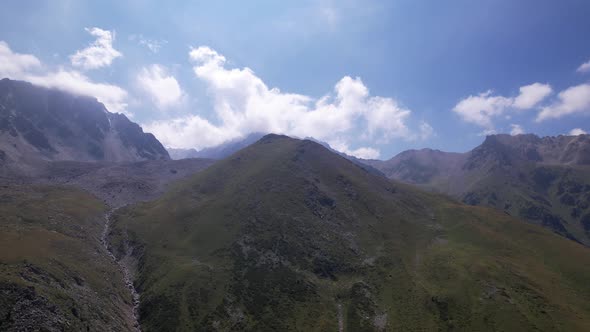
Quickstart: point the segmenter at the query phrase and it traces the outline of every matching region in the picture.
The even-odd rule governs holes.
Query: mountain
[[[524,331],[584,331],[590,329],[590,251],[585,247],[556,235],[541,227],[523,222],[494,209],[463,205],[441,195],[426,192],[377,176],[314,142],[268,134],[257,142],[181,182],[157,200],[119,208],[113,215],[108,240],[116,256],[132,258],[136,267],[134,284],[140,294],[139,318],[143,331],[429,331],[433,330]]]
[[[460,166],[464,156],[459,153],[450,153],[437,150],[427,149],[420,150],[409,150],[401,153],[388,161],[374,160],[359,160],[377,169],[390,178],[399,180],[416,185],[443,181],[447,176],[455,171]]]
[[[39,160],[111,161],[113,162],[170,159],[167,151],[152,134],[144,133],[140,126],[132,122],[124,114],[114,114],[107,111],[105,107],[94,98],[76,95],[58,90],[39,87],[26,82],[4,79],[0,81],[0,163],[14,163],[18,168],[21,163],[29,163]]]
[[[387,161],[364,161],[380,170],[390,178],[417,185],[454,196],[469,204],[491,206],[534,223],[543,225],[568,238],[590,245],[590,135],[546,137],[541,138],[531,134],[514,136],[506,135],[489,135],[482,144],[471,151],[463,154],[442,152],[433,150],[406,151]]]
[[[168,148],[168,151],[172,159],[177,160],[188,158],[222,159],[223,159],[240,150],[253,144],[263,137],[265,134],[257,133],[252,133],[242,139],[237,139],[209,148],[198,151],[195,149],[180,149]],[[310,137],[304,139],[313,141],[325,147],[329,150],[346,158],[361,167],[376,175],[383,175],[380,171],[370,165],[364,160],[346,154],[333,149],[328,143],[320,141]]]
[[[180,149],[168,148],[168,151],[172,159],[196,158],[215,159],[222,159],[254,143],[264,136],[264,134],[258,133],[252,133],[243,138],[232,140],[213,147],[203,149],[199,151],[192,149]]]

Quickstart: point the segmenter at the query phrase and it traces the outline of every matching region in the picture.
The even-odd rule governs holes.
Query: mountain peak
[[[0,149],[12,161],[53,160],[103,161],[131,161],[169,159],[169,155],[162,145],[153,135],[144,133],[140,126],[130,120],[123,114],[110,113],[96,98],[77,95],[59,90],[40,87],[27,82],[4,79],[0,82]]]

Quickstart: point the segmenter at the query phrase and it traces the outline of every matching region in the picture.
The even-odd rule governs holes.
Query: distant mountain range
[[[170,159],[167,151],[153,135],[144,133],[139,125],[130,121],[125,115],[108,112],[105,107],[94,98],[79,96],[62,91],[38,87],[26,82],[3,79],[0,82],[0,161],[29,162],[36,160],[64,160],[126,162],[148,160]]]
[[[590,135],[547,137],[542,138],[529,134],[516,136],[504,135],[493,135],[486,138],[483,144],[466,153],[449,153],[427,149],[406,151],[386,161],[373,160],[365,162],[382,172],[390,178],[451,195],[469,204],[495,207],[508,213],[547,227],[562,235],[590,246]]]
[[[177,160],[179,159],[192,158],[222,159],[254,143],[265,135],[261,133],[251,133],[245,137],[228,141],[216,146],[197,151],[196,149],[181,149],[169,148],[167,149],[171,158]]]
[[[590,237],[589,135],[549,137],[496,135],[487,137],[482,145],[467,153],[449,153],[433,150],[406,151],[388,161],[362,160],[338,153],[324,143],[271,134],[256,134],[202,151],[171,151],[174,161],[156,138],[122,115],[110,113],[96,100],[5,79],[0,82],[0,331],[476,331],[590,331]]]

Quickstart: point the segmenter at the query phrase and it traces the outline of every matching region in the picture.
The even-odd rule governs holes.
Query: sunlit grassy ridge
[[[269,135],[257,143],[212,166],[176,187],[159,200],[119,210],[111,239],[115,248],[122,248],[127,238],[141,253],[137,282],[141,296],[140,317],[144,331],[242,330],[257,331],[338,331],[339,320],[347,331],[401,330],[507,330],[582,331],[590,329],[590,250],[537,226],[528,224],[491,209],[461,205],[444,197],[425,193],[371,174],[313,142]]]
[[[83,191],[62,187],[30,186],[5,186],[0,189],[0,330],[80,331],[85,330],[126,330],[130,328],[126,302],[131,301],[129,293],[125,288],[118,268],[107,255],[99,240],[104,224],[105,205]]]

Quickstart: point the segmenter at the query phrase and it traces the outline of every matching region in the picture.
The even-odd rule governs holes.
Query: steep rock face
[[[537,224],[541,224],[566,237],[590,245],[590,229],[584,225],[584,217],[589,213],[590,197],[590,135],[546,137],[541,138],[535,135],[528,134],[515,136],[505,135],[489,135],[481,145],[466,153],[460,154],[426,150],[404,152],[387,161],[366,161],[371,165],[385,173],[388,177],[454,196],[471,205],[482,205],[494,207]]]
[[[495,210],[458,204],[442,196],[426,193],[374,174],[314,142],[269,134],[257,142],[184,181],[157,200],[121,209],[114,215],[110,240],[113,248],[133,247],[139,261],[136,285],[141,294],[140,319],[144,331],[344,331],[517,330],[583,330],[590,326],[590,310],[587,305],[590,293],[586,280],[590,273],[590,251],[537,226],[524,223]]]
[[[169,159],[168,153],[154,136],[143,132],[139,126],[128,119],[125,115],[109,113],[105,107],[94,98],[74,95],[66,92],[38,87],[25,82],[1,79],[0,87],[0,159],[18,162],[27,162],[33,160],[122,161],[131,161]]]

